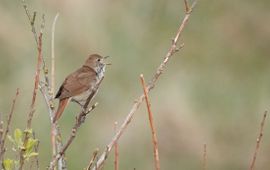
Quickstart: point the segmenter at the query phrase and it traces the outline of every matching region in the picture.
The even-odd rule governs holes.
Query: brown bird
[[[91,93],[94,92],[93,90],[101,80],[104,76],[105,69],[107,64],[103,61],[108,57],[103,57],[97,54],[93,54],[88,57],[88,58],[82,67],[77,70],[66,77],[66,78],[60,87],[55,97],[59,99],[59,105],[54,117],[53,122],[54,123],[59,119],[70,100],[71,100],[83,106]],[[96,94],[94,94],[92,98],[92,100],[95,95]],[[96,89],[95,93],[97,92],[97,90]]]

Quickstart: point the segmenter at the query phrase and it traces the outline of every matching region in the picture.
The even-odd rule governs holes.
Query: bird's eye
[[[98,62],[100,62],[100,59],[97,59]]]

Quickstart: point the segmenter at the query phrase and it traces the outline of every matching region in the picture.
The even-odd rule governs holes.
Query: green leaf
[[[38,141],[37,139],[29,138],[27,141],[25,148],[27,153],[33,152],[32,151],[34,146],[37,145]]]
[[[15,129],[14,134],[14,139],[16,143],[18,148],[22,147],[23,146],[22,137],[23,134],[21,130],[19,129]]]
[[[14,166],[14,160],[9,159],[5,159],[3,162],[4,169],[7,170],[12,170]]]
[[[28,155],[29,157],[29,158],[34,156],[38,156],[40,154],[36,152],[33,152]]]

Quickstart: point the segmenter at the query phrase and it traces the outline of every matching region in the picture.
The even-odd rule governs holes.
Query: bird
[[[53,119],[53,123],[54,123],[59,120],[66,107],[70,100],[71,101],[78,103],[80,106],[84,106],[88,97],[91,95],[90,102],[94,97],[98,90],[94,89],[98,87],[100,82],[104,77],[104,76],[106,65],[110,65],[111,64],[106,64],[104,60],[109,56],[103,57],[98,54],[92,54],[90,55],[89,55],[83,66],[67,76],[56,94],[55,99],[59,99],[58,109],[57,110],[54,115]],[[95,94],[91,94],[91,93],[95,93]]]

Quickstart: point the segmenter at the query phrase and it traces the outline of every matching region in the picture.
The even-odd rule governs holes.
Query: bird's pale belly
[[[94,85],[93,83],[90,87],[92,88],[90,88],[86,91],[76,96],[74,96],[72,97],[72,101],[74,101],[74,100],[79,103],[83,106],[85,103],[87,99],[91,94],[93,91],[94,91],[95,95],[94,93],[91,99],[90,98],[90,103],[91,101],[95,96],[97,94],[98,90],[94,90],[92,89],[95,88],[96,84],[99,84],[97,83]],[[101,79],[100,74],[99,74],[97,78],[98,78],[98,83]],[[103,73],[101,76],[104,76]]]
[[[84,105],[88,97],[89,97],[93,90],[92,89],[92,88],[84,92],[79,95],[72,97],[72,100],[74,100],[82,105]],[[95,93],[92,98],[92,100],[95,96]],[[97,92],[98,91],[94,92],[97,93]]]

